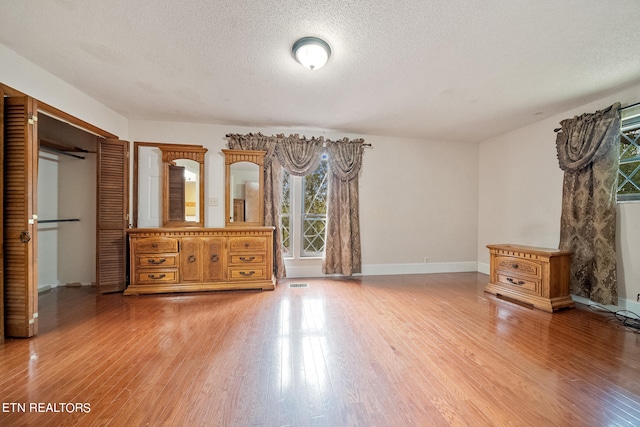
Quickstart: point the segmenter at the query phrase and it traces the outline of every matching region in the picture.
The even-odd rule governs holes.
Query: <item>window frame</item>
[[[306,214],[304,200],[305,176],[294,176],[285,172],[285,176],[282,181],[289,179],[289,213],[281,213],[280,225],[282,234],[282,252],[285,259],[301,260],[316,259],[321,259],[324,255],[324,244],[322,251],[312,252],[306,252],[304,249],[305,245],[304,224],[306,216],[324,216],[325,228],[325,245],[326,243],[326,228],[327,214]],[[288,217],[289,225],[289,249],[285,247],[284,231],[283,220]],[[325,154],[322,161],[329,162]],[[328,163],[326,180],[328,180]],[[285,189],[283,183],[283,193]]]
[[[623,159],[624,152],[620,149],[620,154],[616,187],[616,200],[618,203],[635,202],[640,202],[640,189],[634,193],[620,194],[619,192],[622,186],[620,180],[625,179],[625,183],[627,182],[623,175],[621,168],[624,165],[638,163],[638,165],[629,176],[636,176],[640,178],[640,155]],[[622,145],[623,134],[637,129],[640,133],[640,104],[629,108],[621,110],[620,135],[620,144]],[[633,144],[640,147],[640,134],[635,139]],[[639,181],[636,178],[633,182]],[[633,185],[637,187],[634,183]]]

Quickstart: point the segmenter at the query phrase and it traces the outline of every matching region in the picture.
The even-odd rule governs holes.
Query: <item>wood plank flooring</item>
[[[577,309],[551,314],[501,300],[482,292],[488,276],[477,273],[458,273],[333,279],[292,279],[281,281],[274,292],[246,291],[125,297],[120,294],[97,295],[92,288],[57,288],[40,295],[40,334],[32,339],[11,339],[0,344],[0,425],[5,426],[406,426],[640,426],[640,336],[601,314],[579,304]],[[289,283],[309,283],[308,288],[290,288]]]

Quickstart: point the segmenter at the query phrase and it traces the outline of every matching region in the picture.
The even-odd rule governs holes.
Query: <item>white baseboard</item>
[[[361,276],[391,275],[414,274],[444,273],[461,272],[474,272],[478,271],[478,262],[452,262],[450,263],[423,263],[401,264],[385,264],[363,265]],[[308,265],[306,266],[287,266],[287,278],[318,277],[328,276],[322,273],[321,265]]]
[[[56,283],[39,283],[38,286],[38,292],[43,292],[57,287],[61,285],[59,281],[54,282]]]
[[[630,311],[640,316],[640,303],[629,299],[625,299],[619,298],[618,304],[617,306],[611,305],[605,305],[594,302],[587,298],[579,296],[572,295],[572,299],[576,302],[584,304],[589,306],[593,305],[597,305],[603,307],[608,310],[615,312],[616,311],[625,310]]]
[[[478,262],[452,262],[448,263],[423,263],[401,264],[389,264],[363,265],[362,276],[377,275],[391,275],[414,274],[446,273],[459,272],[474,272],[478,271]]]
[[[56,283],[46,284],[38,284],[38,293],[42,292],[55,288],[63,286],[73,287],[84,286],[92,286],[95,284],[92,282],[73,282],[64,284],[59,281],[56,281]]]
[[[478,266],[478,272],[483,273],[489,275],[490,273],[490,265],[485,263],[480,263],[479,261]]]

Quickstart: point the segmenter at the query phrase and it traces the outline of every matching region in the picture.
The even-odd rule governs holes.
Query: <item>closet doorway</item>
[[[2,217],[2,240],[0,282],[0,340],[6,336],[17,337],[29,337],[38,333],[38,287],[72,284],[95,282],[97,292],[123,291],[126,280],[126,229],[128,225],[128,196],[129,144],[111,134],[0,83],[0,152],[3,156],[0,201]],[[73,264],[83,262],[77,259],[70,263],[72,271],[68,277],[69,264],[59,260],[65,250],[60,248],[63,241],[61,223],[82,223],[88,211],[87,222],[93,218],[93,229],[80,236],[72,232],[73,238],[94,248],[82,254],[94,268],[93,276],[74,269]],[[93,192],[60,196],[61,182],[83,178],[61,177],[62,158],[86,161],[69,155],[83,152],[96,158],[93,164]],[[39,168],[56,184],[38,179]],[[38,203],[42,204],[43,215],[38,215]],[[39,250],[39,237],[43,239],[43,249]],[[70,144],[69,138],[83,142]],[[45,265],[39,266],[39,256]],[[73,183],[76,189],[81,188],[78,183]],[[39,273],[43,275],[43,280],[38,279]],[[81,169],[89,169],[86,163]],[[38,124],[41,116],[43,124]]]
[[[95,286],[96,276],[96,190],[97,150],[99,137],[40,112],[38,116],[38,137],[39,141],[37,195],[38,293],[60,286]]]

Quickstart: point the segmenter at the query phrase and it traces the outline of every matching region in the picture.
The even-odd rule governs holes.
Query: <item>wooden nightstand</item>
[[[545,311],[552,312],[562,309],[576,307],[570,295],[569,286],[569,275],[571,251],[507,244],[486,245],[490,252],[490,281],[485,288],[485,292],[526,303]]]

